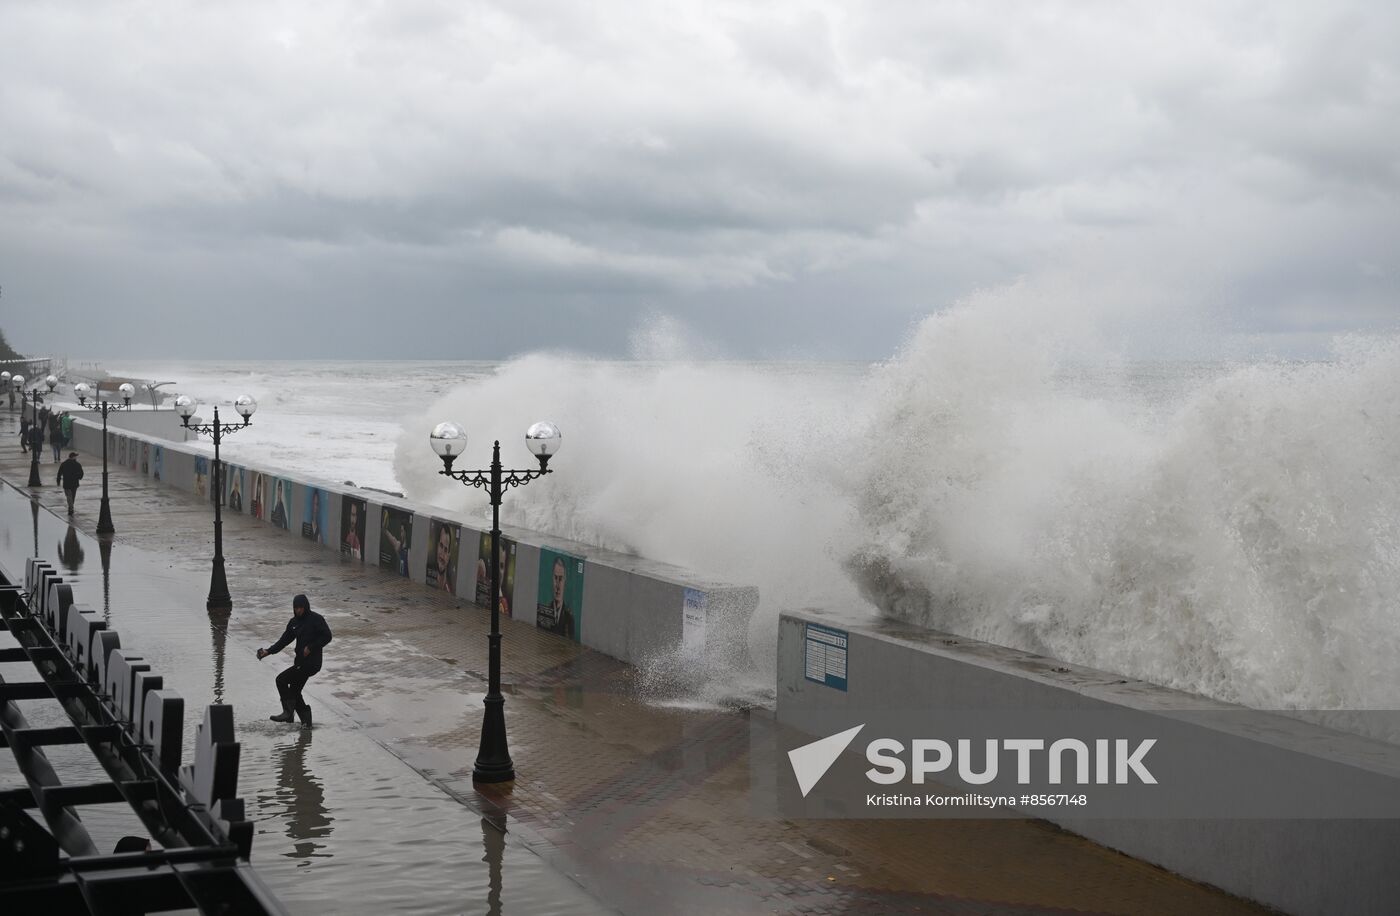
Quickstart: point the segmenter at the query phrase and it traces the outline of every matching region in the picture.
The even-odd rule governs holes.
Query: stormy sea
[[[1143,359],[970,306],[925,318],[898,352],[877,363],[693,359],[684,341],[662,331],[639,335],[633,359],[609,361],[550,351],[494,362],[303,361],[103,362],[111,373],[178,383],[165,389],[224,404],[246,392],[260,401],[254,429],[228,444],[228,458],[269,463],[314,478],[373,487],[470,513],[489,513],[481,493],[444,480],[426,439],[433,423],[452,418],[469,430],[469,452],[483,467],[497,438],[508,466],[529,464],[522,433],[536,419],[554,420],[565,441],[548,483],[510,492],[502,521],[665,561],[762,590],[751,632],[753,658],[770,665],[778,612],[808,605],[893,617],[1260,708],[1373,709],[1400,705],[1400,535],[1400,338],[1340,338],[1318,359]]]

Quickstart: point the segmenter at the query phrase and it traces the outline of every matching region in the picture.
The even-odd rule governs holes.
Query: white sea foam
[[[530,467],[522,431],[536,418],[559,422],[566,440],[551,477],[507,494],[502,521],[678,564],[721,579],[760,586],[764,598],[753,627],[753,657],[770,666],[778,611],[811,605],[880,611],[935,627],[1250,705],[1337,708],[1393,707],[1400,699],[1399,590],[1400,340],[1344,340],[1328,362],[1153,365],[1123,362],[1095,343],[1093,315],[1045,305],[1014,289],[925,319],[900,353],[882,366],[696,361],[685,334],[663,324],[639,334],[647,361],[606,362],[560,354],[533,354],[502,364],[288,363],[137,367],[207,397],[260,396],[259,434],[240,434],[234,454],[317,476],[403,491],[415,499],[485,515],[483,495],[440,477],[425,434],[441,418],[464,423],[472,440],[465,463],[485,466],[497,437],[507,466]]]
[[[872,422],[866,436],[879,443],[866,458],[858,500],[864,542],[848,564],[865,592],[888,612],[930,626],[1255,706],[1314,708],[1392,708],[1400,698],[1397,535],[1397,462],[1400,452],[1400,340],[1343,340],[1333,361],[1306,364],[1260,363],[1212,372],[1155,406],[1136,402],[1127,379],[1099,372],[1100,392],[1083,377],[1068,386],[1058,348],[1036,337],[1035,320],[984,302],[928,320],[900,357],[876,372]]]
[[[727,581],[759,586],[767,609],[755,622],[753,656],[771,668],[777,608],[811,605],[864,606],[839,561],[849,550],[849,508],[832,444],[845,438],[849,404],[857,393],[862,367],[696,363],[607,363],[539,353],[506,364],[496,373],[447,394],[408,426],[395,458],[403,489],[417,499],[487,515],[485,496],[438,475],[436,466],[421,461],[425,430],[439,419],[457,418],[475,438],[463,463],[486,467],[493,438],[500,438],[506,467],[529,467],[534,463],[523,443],[524,428],[535,419],[551,419],[563,429],[564,446],[548,478],[509,492],[502,510],[502,521],[672,563]]]

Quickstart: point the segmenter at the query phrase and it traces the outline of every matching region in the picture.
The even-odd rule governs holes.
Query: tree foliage
[[[0,330],[0,359],[19,359],[23,356],[16,352],[11,348],[6,339],[3,330]]]

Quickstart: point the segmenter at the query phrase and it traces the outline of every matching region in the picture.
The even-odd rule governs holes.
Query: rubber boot
[[[292,722],[293,712],[290,706],[284,705],[282,713],[269,716],[271,721],[286,723]]]
[[[312,728],[312,714],[311,707],[304,702],[296,708],[296,713],[304,728]]]

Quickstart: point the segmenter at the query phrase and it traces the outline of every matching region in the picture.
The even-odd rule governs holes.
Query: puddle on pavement
[[[364,730],[313,698],[317,727],[310,731],[266,720],[274,705],[276,662],[258,662],[254,646],[204,611],[207,578],[171,568],[166,560],[116,540],[109,551],[44,508],[35,513],[26,494],[0,484],[0,566],[22,582],[25,560],[36,551],[59,567],[78,600],[103,612],[128,648],[137,648],[186,700],[185,762],[191,761],[194,729],[209,702],[233,703],[242,753],[238,789],[256,826],[252,860],[258,872],[292,913],[502,913],[565,914],[607,912],[572,880],[554,870],[510,832],[503,834],[373,741]],[[83,807],[81,815],[101,850],[109,850],[122,835],[143,832],[125,805]],[[56,747],[48,754],[65,782],[99,780],[103,775],[85,748]],[[32,726],[65,724],[66,718],[56,703],[26,701],[21,705]],[[24,786],[10,752],[0,753],[0,788]],[[28,665],[3,664],[0,673],[7,679],[32,679]],[[463,695],[450,703],[460,711],[474,698]],[[449,711],[434,701],[434,718]],[[0,645],[14,645],[4,632]]]

